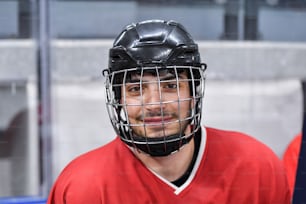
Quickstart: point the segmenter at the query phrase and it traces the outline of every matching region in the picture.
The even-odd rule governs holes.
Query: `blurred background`
[[[302,82],[306,82],[306,0],[127,0],[123,1],[85,0],[0,0],[0,203],[5,203],[4,199],[35,197],[45,198],[53,182],[63,168],[76,156],[107,143],[116,136],[109,121],[104,100],[104,79],[101,73],[108,65],[108,50],[112,45],[113,39],[125,25],[143,20],[153,19],[176,20],[183,24],[199,44],[202,60],[208,65],[202,124],[207,126],[244,132],[265,143],[281,158],[288,143],[302,129],[303,100]]]

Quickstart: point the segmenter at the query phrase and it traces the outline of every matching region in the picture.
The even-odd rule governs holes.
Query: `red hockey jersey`
[[[177,187],[159,176],[144,166],[141,161],[137,159],[126,145],[118,138],[106,145],[82,155],[70,163],[62,172],[51,190],[48,200],[48,204],[172,204],[290,204],[290,195],[285,173],[281,162],[273,152],[266,146],[254,139],[241,133],[220,130],[209,128],[203,129],[200,150],[193,170],[187,181],[182,186]]]

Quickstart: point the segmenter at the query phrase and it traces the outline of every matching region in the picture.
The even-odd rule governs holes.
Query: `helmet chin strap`
[[[175,134],[164,137],[154,138],[146,138],[141,136],[133,135],[133,140],[124,140],[124,138],[120,138],[128,145],[133,148],[136,148],[149,155],[155,157],[160,157],[167,156],[178,151],[181,147],[190,142],[194,134],[191,134],[187,136],[186,137],[184,133],[177,133],[179,134]]]

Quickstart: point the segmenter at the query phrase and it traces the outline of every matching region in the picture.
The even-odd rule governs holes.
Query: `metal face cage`
[[[204,74],[206,67],[205,63],[201,67],[185,66],[168,66],[164,67],[160,66],[123,69],[106,74],[106,103],[107,109],[112,125],[122,141],[130,146],[153,156],[165,156],[177,151],[185,144],[189,142],[196,131],[198,131],[201,125],[201,120],[202,100],[204,95],[205,81],[205,76]]]

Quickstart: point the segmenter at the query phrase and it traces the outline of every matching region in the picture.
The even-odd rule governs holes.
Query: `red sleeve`
[[[95,180],[89,181],[89,179],[93,177],[90,171],[85,172],[81,172],[81,173],[74,168],[70,166],[70,168],[63,171],[57,180],[52,188],[47,201],[47,204],[74,204],[97,203],[102,203],[100,199],[100,192],[96,189],[99,189],[96,184]],[[77,174],[77,178],[75,178]]]
[[[286,172],[289,185],[291,191],[291,195],[293,192],[295,181],[297,167],[299,154],[300,150],[301,142],[301,134],[298,134],[290,143],[287,148],[283,156],[283,160]]]

